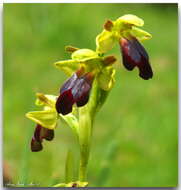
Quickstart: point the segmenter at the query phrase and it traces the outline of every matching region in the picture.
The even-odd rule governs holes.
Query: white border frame
[[[0,177],[1,175],[0,184],[1,189],[6,189],[8,188],[3,188],[2,171],[2,160],[3,150],[2,146],[3,142],[3,135],[2,131],[3,121],[3,92],[3,3],[178,3],[178,30],[179,30],[178,34],[180,34],[181,28],[180,10],[181,4],[178,0],[153,0],[149,1],[143,0],[135,1],[137,0],[61,0],[11,0],[0,0],[0,98],[0,105],[1,107],[0,112],[1,110],[0,119],[0,170]],[[180,109],[181,105],[180,97],[181,93],[181,64],[180,66],[181,60],[181,48],[180,50],[181,39],[179,35],[179,42],[178,46],[179,54],[179,83],[179,119],[178,136],[178,143],[179,147],[178,151],[178,161],[179,159],[178,166],[178,170],[180,174],[181,170],[181,141],[179,137],[181,137],[181,130],[180,125],[181,127],[181,122],[180,117],[181,119],[181,113]],[[104,188],[106,189],[130,189],[128,190],[135,189],[176,189],[181,190],[181,183],[180,185],[181,178],[179,174],[178,173],[178,187],[176,188]],[[48,188],[35,188],[38,189],[50,189]],[[34,188],[26,188],[29,189],[36,189]],[[90,188],[93,189],[99,189],[97,188]],[[58,188],[54,188],[52,189],[56,189]],[[15,188],[18,189],[20,188]]]

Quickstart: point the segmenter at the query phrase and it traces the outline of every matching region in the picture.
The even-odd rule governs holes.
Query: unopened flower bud
[[[65,49],[66,52],[68,52],[72,53],[78,50],[80,48],[78,48],[71,46],[66,46]]]
[[[115,56],[108,56],[104,58],[103,62],[105,66],[108,66],[114,64],[116,60]]]
[[[107,20],[104,25],[104,29],[108,31],[111,31],[113,26],[113,22],[111,20]]]

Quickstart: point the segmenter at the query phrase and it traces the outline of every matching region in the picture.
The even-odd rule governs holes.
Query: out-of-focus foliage
[[[89,186],[130,187],[177,186],[177,151],[178,101],[178,49],[177,5],[173,4],[4,4],[4,53],[3,57],[4,63],[4,94],[3,98],[4,116],[3,140],[4,160],[9,164],[13,183],[28,186],[35,184],[42,187],[54,185],[64,180],[65,159],[68,148],[72,148],[75,159],[74,165],[78,166],[79,153],[76,138],[72,135],[71,131],[62,121],[56,130],[55,139],[50,143],[44,142],[44,151],[37,153],[32,153],[29,145],[34,128],[34,123],[25,118],[25,112],[35,109],[35,92],[58,95],[60,86],[66,78],[65,74],[54,67],[52,63],[69,58],[69,54],[64,51],[65,45],[71,45],[81,48],[95,49],[95,36],[102,31],[102,26],[106,19],[115,19],[125,14],[134,14],[144,19],[145,23],[143,29],[152,34],[153,38],[144,42],[144,46],[148,50],[154,74],[153,80],[145,81],[138,77],[137,70],[129,72],[123,68],[122,64],[117,64],[116,83],[111,92],[106,103],[96,118],[93,135],[90,161],[88,170]],[[120,53],[118,45],[111,51],[120,58]],[[75,175],[79,169],[75,168]]]

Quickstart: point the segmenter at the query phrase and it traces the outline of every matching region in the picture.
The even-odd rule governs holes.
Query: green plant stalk
[[[65,182],[68,183],[68,182],[73,181],[73,169],[74,165],[73,154],[70,150],[68,150],[67,155],[65,169]]]
[[[85,106],[79,109],[79,135],[80,153],[80,157],[79,176],[79,181],[83,181],[82,182],[86,181],[87,177],[87,167],[89,158],[91,139],[92,132],[93,116],[93,109],[94,111],[96,110],[98,91],[98,87],[97,82],[98,81],[94,80],[90,98],[88,104]]]
[[[106,99],[107,95],[103,98],[101,89],[99,87],[97,83],[97,82],[96,78],[93,83],[93,85],[90,98],[88,104],[85,106],[81,108],[79,108],[79,135],[80,153],[80,157],[79,176],[79,181],[83,181],[82,182],[86,181],[87,177],[87,167],[89,158],[91,142],[92,133],[94,118],[98,110],[96,109],[101,107],[103,107],[102,106]],[[100,106],[100,102],[102,103]]]
[[[90,148],[92,128],[92,121],[89,113],[87,109],[87,107],[83,108],[82,107],[79,111],[79,134],[80,152],[80,158],[79,175],[79,181],[83,181],[82,182],[86,181],[87,175],[87,168],[89,156]]]

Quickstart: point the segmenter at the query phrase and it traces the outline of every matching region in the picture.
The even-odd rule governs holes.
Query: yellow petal
[[[56,67],[57,68],[65,72],[65,74],[67,74],[69,76],[73,74],[79,67],[79,65],[77,61],[73,60],[65,60],[63,61],[59,61],[55,63],[54,63]]]
[[[40,106],[45,106],[51,108],[55,108],[55,104],[56,102],[57,96],[51,95],[45,95],[42,93],[36,93],[37,98],[35,102],[35,105]]]
[[[130,34],[135,37],[139,40],[141,41],[150,39],[151,37],[152,39],[152,35],[147,32],[136,27],[132,27],[131,31],[130,29]]]
[[[88,49],[80,49],[72,53],[72,56],[71,56],[74,61],[81,62],[85,62],[92,59],[98,58],[98,56],[96,52],[92,50]]]
[[[47,110],[43,111],[38,111],[28,112],[26,115],[26,117],[38,124],[39,124],[43,127],[50,129],[54,129],[56,127],[57,121],[57,114],[55,110]]]
[[[98,76],[98,83],[101,89],[105,90],[106,91],[110,90],[113,86],[115,82],[115,77],[114,79],[115,74],[115,70],[111,65],[110,67],[106,67],[102,70]]]
[[[105,53],[113,48],[113,47],[117,41],[114,36],[113,33],[106,30],[103,30],[103,32],[99,34],[96,38],[96,43],[97,49],[95,50],[99,53]]]
[[[140,18],[135,15],[129,14],[127,14],[117,19],[117,21],[121,23],[133,25],[138,26],[143,26],[144,25],[144,21]]]

